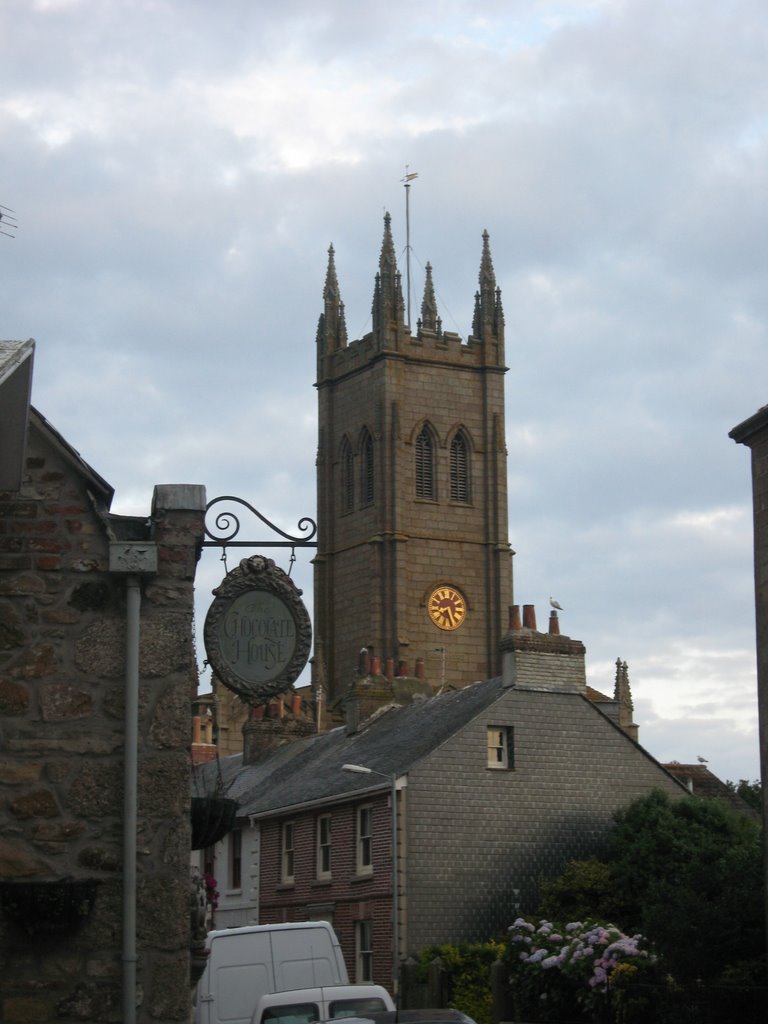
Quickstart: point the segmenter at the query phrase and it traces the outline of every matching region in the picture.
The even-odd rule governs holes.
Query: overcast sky
[[[586,643],[589,684],[612,693],[616,657],[627,660],[642,744],[659,759],[694,763],[699,754],[722,779],[758,778],[749,451],[728,439],[728,431],[767,402],[768,206],[768,17],[764,0],[388,0],[280,0],[0,0],[0,203],[16,211],[17,238],[0,237],[0,338],[37,340],[33,403],[116,489],[115,512],[147,514],[155,483],[203,483],[209,496],[240,494],[287,530],[315,510],[315,339],[329,244],[333,243],[351,339],[370,331],[370,308],[385,209],[391,211],[396,249],[405,263],[405,166],[419,175],[410,192],[415,302],[420,302],[424,265],[431,260],[443,327],[466,336],[470,328],[483,232],[487,228],[506,315],[510,541],[515,550],[515,601],[535,604],[544,629],[550,593],[562,603],[561,630]],[[200,618],[224,569],[210,549],[200,563]],[[293,571],[311,609],[311,568],[305,551]]]

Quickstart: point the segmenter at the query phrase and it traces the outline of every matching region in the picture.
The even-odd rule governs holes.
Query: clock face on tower
[[[466,614],[466,601],[461,592],[454,587],[445,584],[439,586],[432,591],[427,602],[427,610],[430,618],[436,626],[442,630],[450,631],[458,628],[464,621]]]

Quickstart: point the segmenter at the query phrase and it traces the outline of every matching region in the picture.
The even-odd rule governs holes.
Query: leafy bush
[[[492,940],[481,943],[444,944],[427,947],[421,950],[419,962],[421,979],[426,980],[428,965],[438,957],[441,961],[444,969],[448,991],[448,1005],[469,1015],[479,1024],[493,1024],[493,1006],[490,979],[491,964],[504,957],[505,947],[502,942]]]
[[[562,926],[543,920],[537,923],[519,917],[510,928],[507,953],[516,1019],[533,1019],[543,1021],[574,1020],[593,1020],[596,1015],[607,1014],[625,1024],[643,1019],[648,1009],[647,1002],[641,995],[633,997],[631,989],[639,982],[657,981],[659,972],[656,959],[646,947],[642,935],[628,936],[612,925],[577,921]]]

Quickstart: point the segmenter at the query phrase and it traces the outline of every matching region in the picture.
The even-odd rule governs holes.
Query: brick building
[[[499,645],[512,599],[512,555],[508,541],[504,391],[504,319],[487,237],[484,233],[472,334],[465,343],[458,335],[444,331],[437,313],[431,267],[427,266],[426,285],[415,335],[407,322],[388,213],[373,296],[372,332],[348,344],[344,310],[331,247],[317,338],[317,375],[319,430],[317,466],[318,510],[318,549],[315,561],[315,686],[323,682],[332,701],[351,684],[360,649],[402,668],[396,674],[406,677],[418,659],[424,659],[428,678],[435,683],[461,684],[499,674]]]
[[[260,753],[258,723],[254,723],[247,755],[222,759],[221,768],[230,795],[238,799],[241,830],[237,842],[241,896],[251,887],[252,914],[237,923],[328,919],[337,931],[352,976],[391,986],[393,953],[392,786],[396,787],[398,852],[396,901],[399,959],[430,943],[487,938],[505,930],[517,913],[535,908],[539,879],[557,874],[567,860],[598,852],[614,811],[657,786],[673,797],[685,797],[687,790],[635,742],[637,729],[626,710],[629,697],[626,666],[619,664],[613,700],[586,686],[583,644],[556,633],[539,633],[529,607],[526,626],[516,625],[501,642],[503,673],[500,677],[380,710],[359,725],[350,699],[348,725],[273,747],[274,731],[267,728],[265,753]],[[231,835],[221,846],[222,868],[231,856]],[[342,770],[349,764],[372,770],[370,775]]]
[[[157,486],[149,516],[127,517],[110,513],[113,489],[29,403],[33,343],[0,343],[0,407],[2,411],[0,525],[0,837],[0,1016],[5,1021],[74,1021],[131,1019],[157,1022],[188,1020],[190,1003],[190,758],[190,703],[198,683],[192,637],[193,583],[203,528],[204,490],[195,486]]]

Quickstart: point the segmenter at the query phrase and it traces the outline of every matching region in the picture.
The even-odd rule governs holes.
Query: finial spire
[[[376,277],[372,314],[374,332],[380,331],[394,321],[399,326],[404,325],[404,306],[400,273],[398,272],[394,245],[391,230],[391,216],[387,211],[384,218],[384,233],[379,261],[379,271]]]
[[[614,699],[631,712],[633,709],[627,662],[617,658],[616,665],[616,673],[614,691]]]
[[[434,288],[432,276],[432,267],[430,261],[426,265],[426,271],[424,293],[421,308],[421,322],[420,326],[424,329],[431,331],[439,331],[439,327],[440,321],[437,315],[437,308]]]
[[[345,347],[347,343],[347,333],[344,304],[341,300],[335,265],[334,248],[332,243],[328,250],[328,262],[324,289],[323,293],[324,311],[319,320],[317,337],[318,345],[318,355]]]
[[[497,286],[490,248],[488,230],[483,230],[483,245],[479,275],[479,289],[476,293],[473,323],[473,335],[483,340],[494,339],[503,344],[504,336],[504,317],[501,299],[501,291]]]

